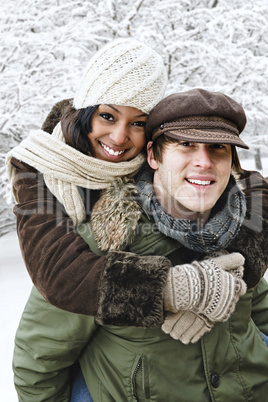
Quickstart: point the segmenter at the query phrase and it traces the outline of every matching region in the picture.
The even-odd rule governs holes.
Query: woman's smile
[[[122,150],[115,148],[117,147],[109,146],[105,144],[100,141],[100,144],[103,149],[104,153],[109,155],[110,156],[120,157],[123,154],[128,150],[126,149],[120,149]]]

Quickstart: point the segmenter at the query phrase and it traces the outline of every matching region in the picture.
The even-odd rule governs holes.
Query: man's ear
[[[151,140],[147,145],[147,161],[151,168],[155,170],[157,170],[159,166],[159,164],[154,158],[153,149],[152,151],[152,146],[153,142]]]

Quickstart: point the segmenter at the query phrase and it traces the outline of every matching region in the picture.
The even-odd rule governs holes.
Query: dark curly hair
[[[98,109],[99,105],[91,106],[83,109],[75,110],[70,104],[65,110],[63,115],[61,119],[61,124],[63,135],[67,144],[71,146],[76,149],[82,153],[87,155],[87,154],[91,153],[91,149],[90,142],[88,138],[88,134],[92,131],[91,120],[94,112]]]

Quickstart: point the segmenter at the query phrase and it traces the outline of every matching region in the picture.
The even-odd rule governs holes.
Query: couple
[[[247,121],[241,105],[225,95],[198,89],[170,96],[160,101],[164,94],[166,79],[162,61],[154,51],[134,40],[117,40],[105,47],[90,61],[73,102],[66,110],[50,136],[42,131],[28,139],[8,155],[8,166],[18,204],[15,208],[18,224],[18,233],[25,262],[35,285],[23,314],[16,337],[14,360],[15,383],[20,400],[70,400],[69,378],[71,365],[78,360],[87,385],[84,400],[90,400],[88,389],[94,401],[159,400],[192,401],[226,399],[241,401],[266,397],[267,348],[260,332],[268,335],[267,312],[267,285],[262,276],[267,266],[266,239],[267,208],[260,204],[267,199],[267,185],[257,173],[242,171],[235,146],[247,148],[239,136]],[[78,374],[72,387],[71,401],[77,401],[83,391]],[[143,151],[147,141],[147,164]],[[70,219],[76,230],[70,230]]]

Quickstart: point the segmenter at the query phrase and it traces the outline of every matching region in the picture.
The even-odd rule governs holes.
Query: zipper
[[[139,370],[142,365],[142,358],[140,357],[138,361],[137,365],[134,371],[132,380],[133,390],[133,394],[135,398],[137,401],[137,402],[139,401],[138,397],[137,392],[136,377]]]

